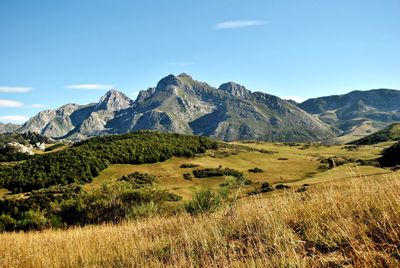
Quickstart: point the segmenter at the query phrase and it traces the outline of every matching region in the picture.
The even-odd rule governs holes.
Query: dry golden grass
[[[174,217],[157,217],[114,225],[93,226],[63,230],[49,230],[41,232],[21,233],[5,233],[0,235],[0,266],[5,267],[141,267],[145,266],[158,267],[239,267],[247,266],[256,267],[339,267],[343,266],[366,267],[398,267],[400,262],[400,176],[394,173],[384,178],[353,178],[341,183],[327,183],[314,186],[305,192],[282,191],[278,194],[261,196],[239,201],[235,204],[224,208],[213,214],[193,217],[183,213]]]

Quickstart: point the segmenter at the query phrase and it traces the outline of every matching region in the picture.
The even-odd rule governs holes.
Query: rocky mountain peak
[[[171,74],[170,74],[159,81],[156,87],[157,90],[160,90],[168,88],[172,86],[176,86],[177,87],[181,84],[181,80],[177,77]]]
[[[219,89],[224,91],[227,93],[235,96],[244,98],[249,96],[250,94],[251,96],[251,91],[248,90],[243,86],[239,84],[233,82],[229,82],[221,85],[220,85]]]
[[[109,91],[102,97],[101,97],[98,103],[95,107],[95,110],[100,110],[117,111],[125,109],[130,107],[133,103],[133,101],[123,93],[119,91],[113,89]]]
[[[189,75],[185,73],[182,73],[180,74],[176,77],[183,79],[193,80],[193,78]]]

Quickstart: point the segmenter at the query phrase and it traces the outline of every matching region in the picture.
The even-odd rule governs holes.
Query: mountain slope
[[[302,109],[307,112],[315,115],[324,122],[330,125],[341,132],[341,136],[335,140],[346,142],[368,135],[385,127],[394,122],[400,121],[400,91],[389,89],[375,89],[367,91],[354,91],[347,94],[330,96],[311,99],[297,105]]]
[[[400,139],[400,123],[394,123],[383,129],[365,137],[352,142],[350,144],[362,145],[366,145],[375,144],[380,142],[393,141],[399,141]]]
[[[259,92],[252,92],[244,87],[232,82],[222,84],[218,89],[203,82],[196,81],[186,74],[176,76],[170,75],[160,80],[156,86],[140,92],[136,100],[132,101],[122,93],[114,90],[110,91],[96,103],[84,106],[73,104],[66,105],[56,110],[50,110],[39,113],[22,126],[21,131],[36,131],[44,135],[59,138],[80,139],[100,135],[126,132],[144,129],[209,136],[227,141],[245,139],[276,141],[307,141],[320,140],[335,137],[334,132],[327,125],[317,118],[305,112],[295,105],[278,97]]]

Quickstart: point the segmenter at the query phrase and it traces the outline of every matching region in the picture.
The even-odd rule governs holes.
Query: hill
[[[367,91],[353,91],[347,94],[322,97],[310,99],[298,105],[302,109],[307,112],[315,115],[321,120],[339,131],[342,135],[335,141],[348,142],[373,133],[395,122],[400,121],[400,91],[391,89],[375,89]]]
[[[111,90],[96,103],[86,105],[68,104],[54,110],[47,110],[41,112],[26,122],[19,130],[23,132],[30,131],[35,131],[49,137],[58,138],[65,138],[78,140],[90,137],[107,134],[118,134],[145,129],[188,134],[203,135],[227,141],[248,139],[272,141],[310,141],[321,140],[334,137],[335,133],[323,122],[300,109],[294,104],[275,96],[259,92],[252,92],[244,87],[232,82],[222,84],[218,89],[203,82],[196,81],[186,74],[176,76],[170,75],[160,80],[156,86],[140,92],[136,100],[131,100],[124,94],[115,90]]]
[[[194,136],[162,133],[154,132],[135,132],[123,135],[112,135],[104,137],[97,137],[79,143],[75,143],[73,147],[64,150],[49,154],[37,155],[24,162],[11,166],[0,166],[0,188],[6,188],[13,192],[25,192],[55,186],[65,185],[73,183],[85,183],[89,182],[103,170],[111,164],[132,164],[151,163],[160,161],[164,161],[174,156],[192,156],[198,153],[203,152],[207,149],[217,147],[217,143],[206,138]]]
[[[381,142],[392,141],[396,141],[400,140],[400,123],[394,123],[383,129],[365,137],[349,143],[349,144],[362,145],[367,145],[376,144]]]

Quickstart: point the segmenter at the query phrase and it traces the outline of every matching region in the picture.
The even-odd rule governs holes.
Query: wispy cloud
[[[269,22],[262,20],[234,20],[232,21],[226,21],[219,23],[218,22],[215,26],[216,29],[231,29],[244,28],[248,27],[259,26],[267,24]]]
[[[0,99],[0,108],[43,108],[47,106],[43,104],[33,104],[27,105],[19,101],[12,100],[8,100]]]
[[[12,100],[8,100],[0,99],[0,108],[17,108],[22,107],[25,105],[21,102]]]
[[[25,116],[17,115],[6,115],[4,116],[0,116],[0,121],[5,122],[19,123],[23,123],[27,121],[29,118]]]
[[[26,87],[8,86],[0,86],[0,93],[24,93],[29,92],[33,89],[30,87]]]
[[[73,85],[69,85],[65,86],[65,88],[81,90],[107,90],[115,87],[114,85],[104,84],[75,84]]]
[[[299,96],[285,96],[280,98],[283,98],[281,99],[289,100],[293,100],[297,102],[298,103],[304,102],[306,99],[306,98]]]

